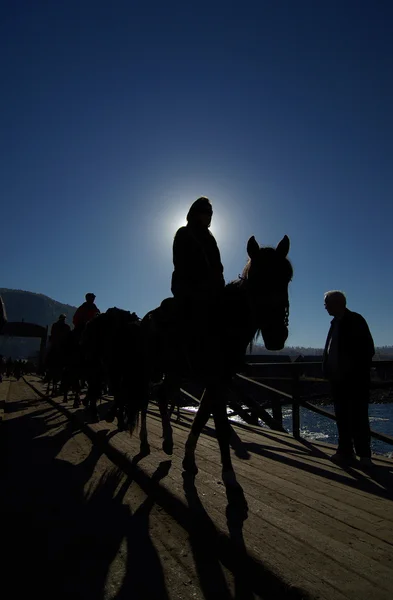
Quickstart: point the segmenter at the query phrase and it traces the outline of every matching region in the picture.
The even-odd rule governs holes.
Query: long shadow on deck
[[[252,454],[259,455],[292,467],[306,471],[318,476],[344,484],[356,489],[384,498],[393,499],[393,468],[391,464],[381,465],[376,465],[366,470],[360,469],[360,465],[353,467],[340,467],[340,471],[332,471],[332,465],[326,452],[321,451],[316,444],[304,439],[298,440],[280,436],[279,441],[265,429],[259,433],[261,437],[261,443],[253,442],[243,442],[238,434],[232,435],[231,445],[237,457],[243,460],[248,460]],[[301,459],[309,457],[322,458],[326,463],[326,468],[320,463],[307,463]],[[216,439],[214,427],[206,425],[203,430],[204,435]],[[263,438],[267,438],[274,442],[279,442],[281,446],[276,452],[271,444],[263,444]],[[180,424],[188,428],[192,425],[192,417],[186,417]],[[250,433],[256,433],[252,429]]]
[[[103,476],[91,493],[86,494],[85,489],[105,449],[99,437],[106,438],[106,432],[100,432],[84,459],[76,465],[56,457],[60,451],[80,429],[72,421],[51,423],[59,412],[32,397],[30,413],[18,416],[19,402],[7,403],[7,414],[14,414],[1,425],[1,456],[6,459],[6,468],[2,470],[0,482],[7,495],[3,495],[2,509],[3,531],[2,545],[7,561],[2,563],[4,570],[1,587],[14,598],[27,596],[41,598],[99,600],[107,597],[105,589],[108,572],[124,539],[129,547],[128,575],[120,585],[119,597],[140,600],[148,598],[167,599],[167,593],[160,561],[149,535],[147,516],[152,505],[150,501],[145,503],[132,515],[130,508],[121,502],[132,481],[116,468]],[[161,465],[154,476],[157,481],[168,471]],[[25,409],[29,407],[29,401],[22,401]]]
[[[374,464],[370,469],[360,469],[360,463],[346,467],[336,467],[340,471],[332,470],[333,465],[330,461],[328,454],[320,449],[317,444],[304,439],[297,440],[282,436],[278,439],[267,430],[263,429],[259,434],[262,442],[243,442],[240,436],[233,430],[234,434],[231,438],[231,445],[237,457],[243,460],[248,460],[254,454],[282,463],[294,468],[309,472],[320,477],[341,483],[353,488],[387,499],[393,499],[393,468],[391,463],[379,465]],[[216,439],[214,427],[206,425],[203,430],[204,435]],[[188,417],[178,425],[190,428],[193,419]],[[263,444],[263,437],[281,445],[276,451],[271,443]],[[320,462],[308,463],[303,460],[310,458],[316,458],[321,459],[325,462],[326,466]],[[151,416],[157,416],[153,412]],[[249,430],[252,434],[256,432]]]
[[[330,480],[339,482],[357,490],[361,490],[383,498],[392,499],[393,487],[392,466],[374,466],[363,472],[359,468],[345,467],[340,467],[340,472],[332,471],[332,464],[327,463],[326,468],[320,465],[307,463],[302,460],[297,460],[296,457],[285,455],[281,450],[276,452],[269,447],[253,442],[246,442],[245,445],[248,451],[264,457],[313,474]],[[326,454],[314,449],[308,454],[329,460]]]
[[[104,537],[107,548],[102,550],[102,563],[92,569],[95,559],[95,543],[87,543],[81,555],[80,548],[72,544],[69,554],[75,553],[72,570],[82,563],[83,576],[89,585],[83,585],[80,595],[70,594],[77,587],[69,582],[65,598],[102,599],[103,587],[109,565],[114,557],[114,553],[120,546],[121,540],[125,539],[129,549],[128,554],[127,574],[117,598],[139,600],[167,599],[159,561],[148,535],[148,516],[154,503],[161,506],[188,534],[202,593],[207,600],[226,600],[232,598],[222,571],[224,567],[233,573],[235,584],[235,600],[251,600],[254,596],[268,600],[279,598],[283,600],[304,600],[309,596],[302,590],[289,586],[272,571],[247,553],[242,534],[243,523],[247,516],[247,504],[241,489],[234,492],[227,490],[228,505],[226,511],[229,537],[217,529],[201,502],[192,480],[184,478],[184,488],[188,506],[166,488],[157,484],[164,475],[167,461],[163,462],[151,478],[138,466],[136,458],[131,462],[107,443],[110,436],[103,431],[101,437],[80,422],[82,429],[108,456],[129,477],[119,493],[115,493],[118,482],[116,473],[102,481],[91,501],[101,507],[100,511],[95,509],[89,516],[83,512],[89,523],[88,530],[96,542],[105,521]],[[125,512],[121,500],[131,480],[135,482],[148,496],[145,502],[134,514]],[[62,406],[52,403],[62,412],[77,420],[82,418],[78,411],[72,414]],[[146,596],[146,585],[153,586]],[[89,568],[89,554],[92,561]],[[83,566],[87,560],[87,568]]]

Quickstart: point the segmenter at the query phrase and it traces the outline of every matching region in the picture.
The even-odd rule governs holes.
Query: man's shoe
[[[356,456],[355,453],[347,454],[342,453],[340,452],[336,452],[335,454],[330,457],[330,460],[336,464],[341,465],[349,465],[353,464],[356,460]]]
[[[359,465],[364,468],[366,468],[373,467],[374,465],[371,458],[369,457],[360,457],[359,460]]]

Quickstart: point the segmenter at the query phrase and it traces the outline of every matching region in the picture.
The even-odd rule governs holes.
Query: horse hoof
[[[113,422],[115,418],[115,413],[113,412],[108,412],[105,418],[105,421],[109,423],[113,423]]]
[[[150,445],[147,443],[142,443],[140,446],[140,454],[144,456],[148,456],[150,453]]]
[[[222,479],[225,486],[228,487],[235,488],[240,487],[240,485],[237,481],[235,473],[233,470],[227,470],[222,472]]]
[[[172,455],[173,453],[173,440],[164,440],[162,446],[163,451],[168,455]]]
[[[186,454],[183,459],[182,464],[183,470],[190,474],[194,475],[194,476],[198,474],[198,468],[196,464],[195,459],[194,457],[189,456]]]

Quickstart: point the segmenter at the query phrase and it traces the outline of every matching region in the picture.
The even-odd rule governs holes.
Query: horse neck
[[[242,331],[244,335],[244,339],[247,339],[247,344],[249,344],[253,341],[258,329],[257,325],[253,323],[250,309],[249,296],[249,290],[245,280],[236,280],[226,286],[225,290],[226,294],[226,317],[229,324],[229,330],[233,328],[238,331]]]

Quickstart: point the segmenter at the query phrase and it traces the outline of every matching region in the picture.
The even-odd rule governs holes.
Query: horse
[[[213,317],[221,323],[211,329],[204,327],[193,353],[186,340],[189,324],[178,318],[175,298],[165,299],[160,306],[146,314],[141,320],[132,313],[113,307],[89,322],[82,337],[82,345],[93,358],[96,364],[104,367],[114,387],[115,407],[124,411],[128,428],[132,434],[141,416],[140,451],[144,456],[150,452],[147,433],[146,418],[149,396],[149,385],[160,380],[156,392],[163,428],[163,452],[173,454],[173,435],[168,408],[171,395],[179,393],[180,379],[185,376],[204,386],[205,390],[186,443],[182,469],[194,476],[198,473],[195,456],[198,438],[209,417],[213,415],[221,455],[222,477],[226,486],[238,486],[230,455],[230,427],[226,410],[226,388],[244,358],[247,348],[261,334],[267,350],[279,350],[283,348],[288,335],[289,306],[288,287],[293,275],[293,269],[287,257],[290,245],[289,237],[285,235],[276,247],[260,247],[253,236],[247,242],[248,261],[238,279],[225,286],[219,312]]]
[[[88,392],[84,403],[94,412],[97,399],[100,394],[104,380],[108,383],[114,398],[112,407],[108,410],[105,420],[112,423],[116,417],[119,430],[129,429],[132,434],[141,416],[140,438],[141,442],[141,452],[146,455],[150,450],[147,443],[146,418],[149,395],[149,382],[147,372],[147,359],[144,349],[144,341],[141,320],[136,314],[113,306],[87,323],[81,337],[81,349],[87,365]],[[129,411],[132,405],[134,410]]]
[[[276,247],[261,247],[253,235],[247,242],[248,261],[238,279],[225,286],[219,309],[214,316],[216,322],[211,329],[208,324],[202,330],[199,336],[201,344],[197,344],[193,353],[186,341],[187,328],[193,320],[176,322],[176,299],[167,299],[156,309],[148,313],[141,322],[147,330],[149,364],[157,371],[162,371],[163,381],[159,402],[163,431],[163,450],[170,454],[173,447],[172,429],[168,409],[171,395],[179,391],[181,377],[185,375],[206,387],[187,440],[182,465],[185,471],[195,476],[198,472],[195,455],[198,438],[212,413],[221,454],[222,476],[225,486],[237,485],[230,454],[230,427],[226,410],[226,390],[230,381],[244,360],[247,349],[260,334],[267,349],[275,351],[283,348],[288,335],[289,306],[288,287],[293,275],[292,265],[287,257],[290,245],[289,237],[285,235]],[[134,419],[131,411],[130,419]]]
[[[74,400],[73,407],[77,409],[80,405],[80,395],[81,389],[80,380],[83,373],[83,358],[81,355],[78,336],[75,334],[75,330],[70,330],[63,337],[56,345],[51,347],[46,358],[46,373],[45,380],[47,383],[47,390],[46,394],[49,395],[51,383],[52,385],[52,396],[56,396],[60,389],[63,394],[63,402],[68,402],[68,392],[72,390],[74,393]]]

